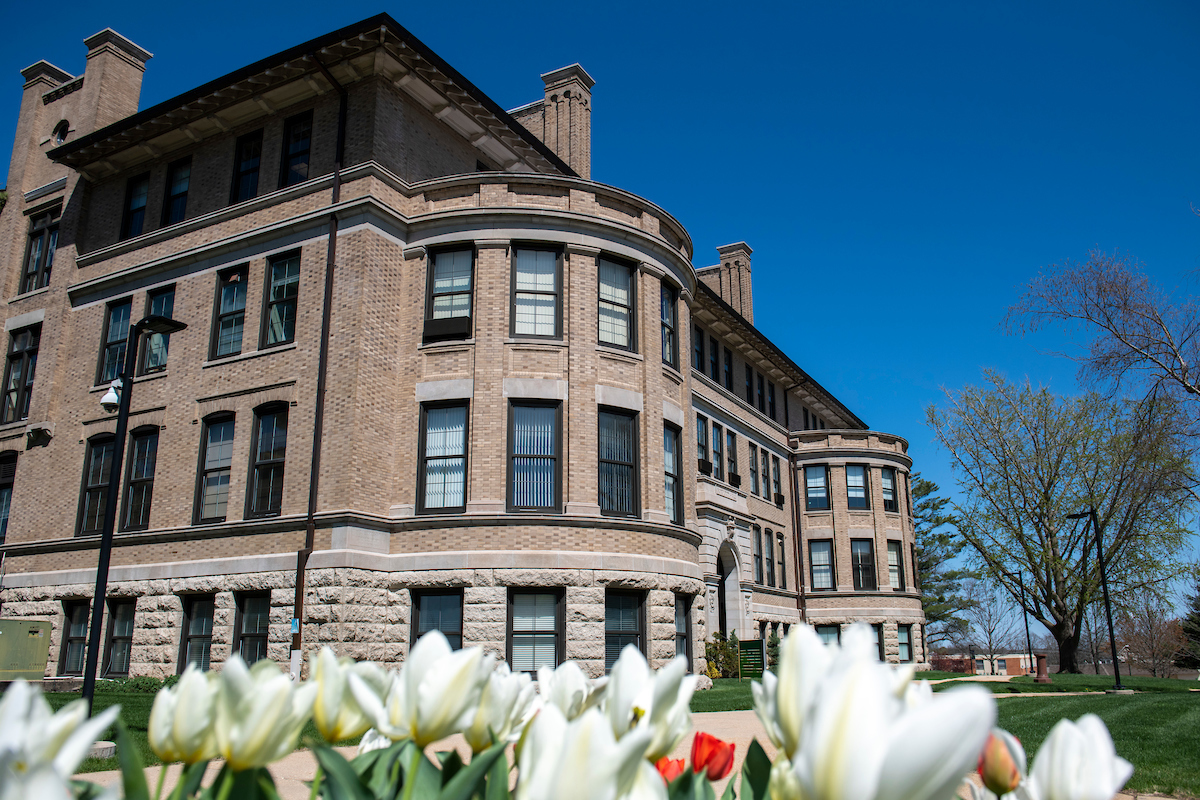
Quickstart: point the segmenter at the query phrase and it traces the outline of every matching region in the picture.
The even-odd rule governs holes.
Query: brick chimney
[[[749,322],[753,325],[753,304],[751,270],[751,259],[752,249],[744,241],[717,247],[720,260],[718,265],[699,269],[696,274],[702,282],[718,293],[721,298],[730,305]]]
[[[591,89],[596,83],[581,65],[575,64],[541,75],[545,88],[544,99],[511,111],[512,116],[550,148],[581,177],[590,180],[591,106]]]
[[[111,29],[107,28],[83,40],[88,49],[80,107],[87,117],[78,120],[77,131],[82,135],[106,126],[137,112],[141,85],[146,63],[153,55]]]

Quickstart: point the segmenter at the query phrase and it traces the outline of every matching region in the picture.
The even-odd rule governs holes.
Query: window
[[[902,662],[909,662],[913,661],[912,637],[912,625],[898,625],[899,660]]]
[[[248,665],[267,658],[268,650],[270,606],[270,592],[258,592],[256,593],[239,593],[235,596],[236,612],[232,652],[240,654],[242,658]]]
[[[775,546],[773,533],[770,529],[766,529],[764,535],[764,542],[763,547],[765,559],[765,570],[766,584],[770,587],[776,586],[774,551]]]
[[[598,326],[599,343],[630,350],[636,350],[635,333],[636,329],[633,311],[635,293],[633,268],[600,257],[599,262]]]
[[[161,224],[165,226],[183,221],[186,216],[187,197],[190,183],[191,165],[191,158],[187,157],[174,162],[169,165],[167,171],[167,178]]]
[[[881,472],[881,488],[883,498],[884,510],[888,512],[898,512],[898,505],[896,493],[896,473],[894,468],[883,468]]]
[[[665,509],[672,523],[683,524],[681,470],[680,431],[667,423],[664,428]]]
[[[560,506],[560,480],[559,445],[560,409],[559,405],[513,403],[510,407],[509,453],[510,457],[509,482],[509,510],[547,510],[558,511]]]
[[[150,332],[144,336],[145,345],[142,354],[141,370],[143,374],[163,371],[166,367],[170,334]],[[148,296],[148,314],[172,318],[175,289],[174,286],[152,292]]]
[[[624,592],[608,590],[605,595],[605,672],[610,671],[625,647],[632,646],[646,654],[643,607],[644,595],[638,592]]]
[[[835,585],[834,576],[832,540],[815,540],[809,542],[810,580],[812,590],[833,590]]]
[[[779,576],[779,588],[783,589],[787,589],[785,545],[783,532],[777,532]]]
[[[440,513],[465,511],[466,444],[467,440],[468,406],[464,403],[449,405],[423,403],[420,450],[422,454],[418,479],[419,511],[423,513],[436,512]]]
[[[127,485],[122,530],[147,530],[152,498],[159,433],[157,427],[135,429],[130,444],[126,479]]]
[[[254,198],[258,192],[258,182],[261,160],[263,131],[259,130],[240,137],[235,145],[234,170],[230,200],[231,204]]]
[[[234,432],[234,419],[231,415],[211,418],[205,421],[201,456],[196,517],[198,522],[223,522],[226,518],[232,457],[232,444]]]
[[[687,671],[691,673],[692,667],[691,638],[691,614],[692,596],[675,593],[675,657],[685,657],[687,665]]]
[[[760,486],[758,466],[758,452],[755,444],[749,444],[749,460],[751,483],[750,491],[751,495],[757,496],[760,491]]]
[[[757,407],[759,411],[764,413],[766,412],[765,393],[764,386],[765,384],[764,377],[761,373],[756,376],[757,396]]]
[[[883,626],[882,624],[873,624],[872,626],[875,642],[878,661],[885,661]]]
[[[263,348],[293,342],[295,337],[296,316],[301,259],[299,251],[288,254],[274,257],[268,260],[267,269],[268,283],[266,295],[266,312],[264,316],[265,329],[262,336]]]
[[[129,671],[136,600],[109,600],[109,616],[106,651],[102,673],[105,676],[127,676]]]
[[[769,481],[770,477],[769,455],[766,449],[760,449],[762,481],[762,497],[770,501],[771,497]]]
[[[692,340],[693,346],[693,352],[692,367],[697,370],[703,372],[704,368],[704,343],[705,335],[703,331],[699,326],[694,326]]]
[[[180,661],[178,670],[181,674],[189,665],[194,665],[203,672],[209,670],[215,602],[213,595],[184,597],[184,620]]]
[[[533,336],[558,339],[561,335],[560,259],[557,251],[516,248],[514,252],[512,330],[514,336]]]
[[[713,477],[718,480],[723,480],[724,462],[722,450],[723,442],[723,428],[714,422],[712,430],[712,449]]]
[[[249,269],[245,266],[219,273],[216,303],[212,352],[211,356],[215,358],[239,354],[242,348],[246,300],[246,281]]]
[[[59,215],[61,209],[57,208],[31,217],[20,294],[30,292],[48,285],[56,249],[59,227]]]
[[[27,419],[34,380],[41,325],[12,331],[6,365],[4,404],[2,422],[7,423]]]
[[[710,336],[709,339],[709,350],[708,354],[709,358],[708,369],[710,378],[715,382],[720,381],[719,370],[720,348],[715,338]]]
[[[825,645],[837,644],[840,640],[840,625],[817,625],[814,629]]]
[[[873,551],[873,542],[868,539],[851,539],[851,559],[855,590],[864,591],[876,591],[877,587]]]
[[[107,306],[105,324],[96,384],[99,385],[110,382],[121,375],[124,367],[127,343],[129,335],[131,308],[131,300],[125,300]]]
[[[708,419],[697,414],[696,420],[697,452],[700,471],[706,474],[711,474],[711,462],[709,462],[708,442],[707,438],[708,434]]]
[[[781,478],[781,467],[780,460],[777,456],[771,455],[771,462],[772,485],[774,500],[778,505],[782,505],[783,500]]]
[[[121,241],[141,234],[144,226],[149,184],[149,172],[129,179],[127,183],[125,200],[120,235]]]
[[[86,452],[80,515],[78,529],[79,535],[101,534],[106,509],[108,488],[114,448],[114,437],[110,434],[103,434],[88,441]]]
[[[423,338],[424,342],[469,338],[472,332],[472,292],[474,251],[469,248],[435,252],[429,260],[429,273],[427,281],[426,317]]]
[[[866,467],[859,465],[847,465],[846,470],[847,494],[847,506],[851,509],[869,509],[869,503],[867,489]]]
[[[677,368],[678,364],[677,314],[678,298],[677,290],[663,282],[660,289],[660,306],[662,349],[662,359],[664,363]]]
[[[902,554],[902,543],[898,541],[888,541],[887,546],[888,556],[889,578],[891,589],[899,591],[905,589]]]
[[[829,510],[828,479],[828,472],[826,466],[808,466],[804,469],[806,490],[806,511]]]
[[[18,457],[15,453],[9,452],[0,457],[0,544],[3,544],[6,538],[6,533],[10,512],[12,494]]]
[[[912,489],[909,477],[906,473],[905,478],[905,491],[907,508],[909,516],[910,517],[914,516],[912,502]]]
[[[920,589],[919,567],[920,567],[915,548],[915,543],[910,544],[910,563],[912,564],[914,583],[914,588]]]
[[[312,126],[312,110],[288,118],[285,122],[281,152],[280,189],[308,180],[309,172]]]
[[[410,647],[425,633],[435,630],[440,631],[446,638],[453,649],[457,650],[462,648],[462,617],[463,595],[462,590],[436,591],[424,590],[419,591],[413,590],[413,614]]]
[[[745,387],[745,395],[747,403],[753,405],[754,401],[753,382],[754,373],[749,364],[746,364],[745,370],[746,374]]]
[[[764,583],[764,574],[762,544],[762,535],[760,527],[756,525],[752,525],[752,551],[754,582],[760,585]]]
[[[557,667],[563,659],[564,644],[563,591],[523,591],[509,590],[509,646],[508,661],[513,672],[536,672],[540,666]]]
[[[85,666],[89,616],[89,606],[87,601],[64,601],[64,625],[59,670],[60,675],[82,674]]]
[[[255,517],[278,515],[281,511],[288,426],[288,406],[269,406],[256,411],[253,443],[250,505],[247,516]],[[230,438],[232,438],[232,423],[230,423]]]
[[[726,431],[726,452],[729,482],[735,486],[740,486],[740,479],[738,471],[737,456],[737,439],[736,434],[732,431]]]
[[[726,389],[733,392],[733,364],[732,353],[728,348],[724,348],[723,354],[724,358],[723,382]]]
[[[774,383],[768,382],[767,386],[768,390],[767,398],[768,414],[772,420],[776,420],[776,410],[775,387]]]
[[[601,512],[607,514],[636,516],[639,512],[639,498],[637,473],[638,449],[638,428],[636,415],[601,409],[598,415],[598,496]]]
[[[59,122],[54,128],[52,133],[55,144],[63,144],[70,132],[70,125],[69,121],[64,119]]]

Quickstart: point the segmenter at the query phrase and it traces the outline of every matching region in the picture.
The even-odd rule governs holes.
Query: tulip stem
[[[234,782],[234,772],[226,767],[225,774],[220,791],[217,796],[217,800],[227,800],[232,790]]]
[[[164,786],[165,777],[170,765],[169,763],[163,763],[158,776],[155,794],[155,800],[160,800],[162,791]]]
[[[318,795],[319,787],[323,777],[323,772],[321,766],[318,764],[312,785],[309,800],[316,800]]]
[[[416,775],[419,768],[420,761],[423,756],[422,749],[414,744],[413,755],[408,769],[405,776],[405,783],[402,798],[402,800],[412,800],[415,791],[416,779]]]

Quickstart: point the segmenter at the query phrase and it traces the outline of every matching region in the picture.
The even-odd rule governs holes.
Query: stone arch
[[[737,551],[731,542],[726,541],[721,546],[717,555],[717,572],[718,576],[717,593],[717,620],[718,628],[726,637],[731,631],[739,630],[742,617],[742,597],[740,585],[740,564]]]

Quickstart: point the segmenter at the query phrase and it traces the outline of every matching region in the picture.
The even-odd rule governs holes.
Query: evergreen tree
[[[1187,610],[1180,623],[1185,641],[1185,645],[1176,659],[1176,665],[1185,669],[1200,669],[1200,571],[1197,571],[1193,592],[1187,596]]]
[[[952,567],[951,562],[959,556],[967,542],[958,535],[955,516],[948,512],[949,498],[940,496],[937,484],[914,473],[911,477],[911,486],[917,558],[917,575],[922,596],[922,608],[926,618],[926,641],[931,649],[965,637],[971,626],[961,614],[971,606],[971,601],[962,595],[963,580],[978,577],[970,569]]]

